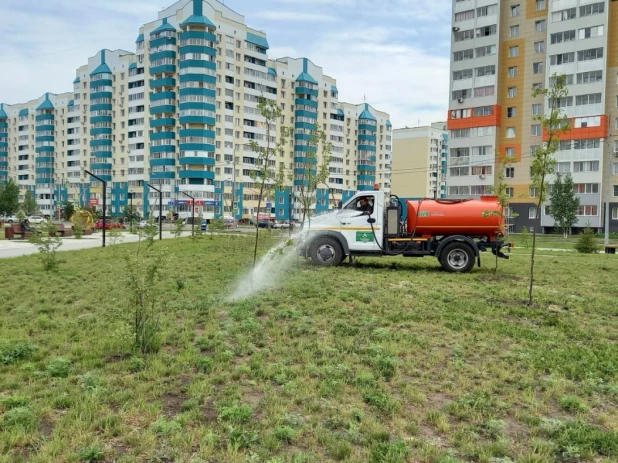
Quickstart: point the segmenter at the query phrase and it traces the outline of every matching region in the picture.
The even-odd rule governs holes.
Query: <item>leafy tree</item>
[[[225,223],[224,219],[221,217],[219,218],[215,218],[210,220],[210,224],[208,225],[208,229],[210,233],[210,239],[213,239],[214,234],[217,233],[221,233],[225,231]]]
[[[124,217],[131,221],[132,220],[134,220],[139,219],[139,215],[138,211],[137,206],[126,205],[123,210],[123,213]]]
[[[75,211],[74,205],[72,202],[66,201],[63,207],[63,212],[65,220],[70,220],[70,219]]]
[[[580,199],[575,195],[573,178],[570,173],[565,176],[563,181],[562,175],[558,174],[550,195],[550,214],[555,221],[556,225],[563,233],[565,240],[570,230],[578,220],[576,214],[580,204]]]
[[[10,216],[15,214],[19,208],[19,186],[13,179],[9,179],[8,183],[0,186],[0,215]]]
[[[577,252],[581,253],[590,254],[599,252],[599,247],[596,242],[594,232],[588,225],[581,234],[580,234],[576,243],[574,246]]]
[[[173,233],[176,238],[179,238],[182,234],[184,230],[184,221],[182,218],[178,218],[175,223]]]
[[[524,226],[522,229],[521,234],[522,241],[526,249],[529,247],[529,230],[528,228]]]
[[[25,193],[25,197],[23,202],[21,206],[22,211],[28,216],[33,215],[39,212],[39,207],[37,203],[36,198],[32,191],[28,189]]]
[[[309,151],[304,152],[303,161],[298,163],[295,162],[296,167],[295,172],[300,172],[293,177],[299,184],[297,193],[297,197],[301,204],[303,212],[302,223],[307,217],[310,223],[313,205],[317,203],[316,193],[318,186],[326,181],[329,177],[329,168],[332,158],[331,154],[332,150],[332,144],[327,142],[326,133],[316,125],[311,131],[311,139],[308,141]]]
[[[255,241],[253,261],[254,268],[257,261],[257,252],[259,240],[259,216],[262,200],[266,196],[277,187],[281,188],[284,183],[285,177],[282,164],[277,172],[275,167],[277,153],[283,155],[284,150],[287,146],[287,140],[292,130],[287,127],[282,127],[280,137],[273,148],[271,140],[271,133],[275,129],[277,121],[281,118],[282,112],[281,108],[273,101],[262,97],[258,97],[259,102],[258,107],[262,116],[266,119],[266,147],[262,147],[254,140],[249,143],[253,151],[258,154],[257,163],[258,169],[250,172],[252,180],[259,183],[259,194],[258,199]]]
[[[200,211],[200,214],[196,218],[196,222],[194,225],[195,229],[195,233],[194,234],[193,239],[196,240],[203,238],[204,233],[201,227],[202,227],[202,223],[204,219],[202,214]]]
[[[56,271],[61,261],[56,258],[56,250],[62,245],[62,241],[57,232],[57,227],[50,219],[40,227],[40,233],[33,233],[30,238],[30,241],[38,248],[43,266],[45,271]]]
[[[528,303],[532,305],[533,300],[534,272],[536,249],[536,234],[540,227],[541,208],[547,199],[547,179],[555,170],[556,162],[554,155],[558,150],[561,135],[571,130],[570,126],[559,104],[560,100],[567,97],[569,93],[567,88],[565,75],[557,76],[555,73],[551,80],[555,84],[549,88],[534,88],[533,97],[542,97],[549,106],[549,111],[534,118],[541,122],[545,135],[546,142],[534,153],[532,164],[532,178],[531,187],[535,188],[537,192],[535,226],[532,233],[532,244],[530,268],[529,295]]]

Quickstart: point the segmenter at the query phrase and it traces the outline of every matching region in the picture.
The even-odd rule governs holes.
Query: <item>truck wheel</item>
[[[470,271],[474,267],[475,257],[473,249],[468,244],[461,242],[453,242],[446,245],[442,251],[439,257],[440,262],[444,270],[455,273],[465,273]]]
[[[340,264],[344,257],[342,248],[339,242],[334,238],[326,236],[327,237],[318,237],[313,240],[309,249],[309,256],[311,257],[313,265],[324,266],[336,266]]]

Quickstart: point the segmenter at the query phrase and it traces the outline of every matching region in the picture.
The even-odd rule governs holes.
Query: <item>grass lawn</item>
[[[336,461],[382,463],[417,462],[451,463],[469,461],[502,463],[617,462],[618,453],[618,256],[539,252],[536,307],[526,307],[528,251],[516,249],[510,261],[502,261],[498,276],[491,274],[492,256],[487,254],[482,268],[462,276],[443,272],[435,259],[361,259],[356,265],[327,269],[296,262],[276,287],[244,301],[229,303],[224,300],[251,263],[251,243],[248,237],[215,237],[194,243],[186,238],[156,242],[155,248],[165,253],[162,282],[157,286],[163,308],[160,352],[144,356],[132,350],[131,329],[114,313],[129,312],[124,255],[137,249],[135,244],[59,254],[65,261],[56,273],[44,273],[37,256],[0,260],[0,462],[223,462],[316,463]]]
[[[539,234],[536,238],[538,248],[565,249],[574,249],[574,246],[578,239],[578,235],[569,235],[566,240],[561,234]],[[521,234],[511,234],[504,240],[508,242],[513,242],[515,246],[529,249],[532,244],[532,235],[529,233],[527,237]],[[609,243],[612,244],[618,244],[618,238],[615,233],[611,233]],[[596,241],[599,246],[601,246],[601,251],[604,243],[604,237],[597,235]]]

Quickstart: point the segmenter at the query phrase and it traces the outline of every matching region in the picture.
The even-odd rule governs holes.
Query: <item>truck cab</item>
[[[483,200],[419,200],[416,205],[408,201],[408,220],[403,220],[403,204],[395,194],[388,197],[384,192],[376,189],[372,191],[362,191],[357,193],[337,210],[305,221],[300,237],[299,254],[311,259],[314,264],[322,266],[337,266],[347,258],[359,257],[395,256],[412,257],[436,256],[444,269],[451,272],[467,272],[473,268],[475,261],[480,265],[480,252],[490,250],[499,257],[509,258],[500,251],[504,244],[498,237],[501,233],[501,219],[497,218],[497,199],[489,196]],[[491,212],[485,217],[484,208]]]

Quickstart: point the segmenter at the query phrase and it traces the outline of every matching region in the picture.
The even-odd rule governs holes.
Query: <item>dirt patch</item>
[[[205,421],[210,423],[218,421],[219,412],[214,405],[213,399],[208,399],[202,409]]]
[[[54,422],[47,417],[44,417],[41,421],[39,427],[39,431],[44,435],[47,437],[51,435],[52,434],[55,427],[55,426]]]
[[[448,448],[448,444],[445,438],[441,437],[434,428],[428,425],[422,424],[419,428],[419,433],[425,438],[427,442],[441,449],[445,449]]]
[[[196,325],[194,332],[197,339],[205,335],[206,331],[203,326],[204,325]]]
[[[130,453],[131,447],[126,444],[126,443],[119,439],[112,439],[109,441],[109,445],[113,454],[112,458],[104,460],[105,462],[114,463],[118,457],[125,455]]]
[[[445,394],[440,392],[431,392],[426,395],[427,399],[426,406],[431,409],[441,410],[445,406],[452,401],[452,398]]]
[[[109,362],[119,362],[127,359],[131,357],[131,354],[127,353],[118,353],[120,354],[115,354],[107,357],[106,360]]]
[[[491,273],[485,273],[487,274],[482,274],[478,276],[478,281],[489,281],[493,282],[508,281],[524,281],[524,278],[520,276],[500,273],[495,274]]]
[[[164,352],[168,354],[175,355],[180,351],[180,350],[181,349],[176,346],[168,345],[164,345],[163,348]]]
[[[180,387],[179,390],[172,393],[167,393],[163,395],[161,399],[162,403],[162,409],[163,413],[169,417],[173,417],[181,412],[183,404],[188,400],[188,394],[183,390]]]

